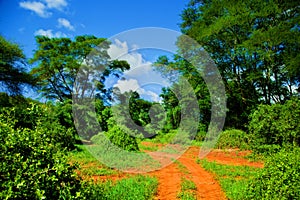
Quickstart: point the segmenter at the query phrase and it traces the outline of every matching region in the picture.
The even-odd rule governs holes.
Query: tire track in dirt
[[[196,184],[197,190],[197,199],[217,200],[221,200],[226,199],[225,195],[221,188],[219,184],[213,177],[213,175],[203,169],[200,165],[196,163],[197,154],[199,151],[199,149],[191,148],[182,155],[178,160],[187,168],[189,175],[194,183]],[[173,200],[177,199],[177,196],[181,189],[181,178],[187,175],[180,171],[176,163],[173,163],[155,172],[150,173],[158,178],[159,182],[157,194],[155,198],[157,200]]]
[[[226,198],[225,194],[222,190],[220,185],[219,184],[213,177],[213,175],[203,169],[200,165],[196,163],[196,159],[190,158],[191,154],[194,158],[195,154],[190,152],[195,152],[194,149],[190,148],[179,160],[187,169],[189,172],[190,177],[191,175],[191,179],[195,184],[197,188],[197,199],[216,200],[225,200]]]
[[[219,183],[215,180],[213,175],[196,163],[199,153],[200,147],[191,147],[177,160],[180,162],[186,167],[188,171],[192,181],[196,184],[197,190],[197,199],[216,200],[225,200],[226,196],[221,187]],[[179,170],[176,163],[172,163],[172,164],[155,172],[151,173],[157,177],[159,181],[158,191],[155,200],[171,200],[176,199],[177,195],[180,191],[181,187],[180,188],[181,178],[187,175]],[[250,151],[228,150],[227,151],[221,150],[213,150],[203,159],[207,159],[209,161],[216,161],[217,163],[229,165],[237,165],[257,167],[263,167],[263,162],[252,162],[242,157],[251,153]]]
[[[152,174],[158,178],[159,183],[157,191],[157,196],[156,194],[155,200],[171,200],[176,199],[177,195],[180,190],[180,183],[182,174],[175,163],[173,163],[168,166],[163,168],[158,171],[149,174]]]

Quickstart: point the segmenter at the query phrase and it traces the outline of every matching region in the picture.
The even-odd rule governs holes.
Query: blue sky
[[[109,1],[93,0],[0,0],[0,11],[1,15],[0,22],[0,34],[11,41],[18,43],[23,50],[27,58],[31,58],[36,48],[35,35],[45,35],[49,37],[68,37],[73,38],[74,36],[87,34],[99,37],[109,38],[124,31],[136,28],[149,27],[158,27],[170,29],[176,31],[180,31],[179,24],[181,21],[180,15],[189,0],[146,0],[142,1],[132,0],[128,1],[114,0]],[[130,53],[126,52],[132,44],[128,44],[127,41],[119,41],[117,39],[111,48],[118,52],[120,51],[128,54],[122,57],[131,64],[133,68],[130,72],[126,73],[126,80],[114,80],[113,84],[118,87],[123,91],[136,90],[146,98],[152,100],[159,101],[158,92],[161,88],[168,85],[160,75],[150,70],[152,62],[160,55],[165,53],[160,51],[138,51]]]
[[[159,27],[168,28],[173,30],[180,31],[179,24],[181,20],[179,15],[189,0],[146,0],[142,1],[132,0],[128,1],[120,0],[108,0],[104,1],[98,0],[16,0],[0,0],[0,11],[1,15],[0,22],[0,34],[12,41],[16,42],[21,45],[27,57],[31,57],[35,48],[36,49],[34,35],[40,33],[47,33],[56,36],[64,36],[73,37],[77,35],[88,34],[106,38],[124,31],[135,28],[144,27]]]

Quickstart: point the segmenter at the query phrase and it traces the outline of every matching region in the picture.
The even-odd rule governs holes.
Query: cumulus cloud
[[[149,99],[160,103],[161,99],[158,94],[161,91],[158,88],[166,87],[170,85],[159,73],[155,72],[152,68],[152,62],[148,61],[144,59],[142,54],[138,52],[139,47],[136,45],[129,46],[126,41],[121,41],[117,39],[109,46],[108,53],[112,60],[114,59],[123,60],[127,61],[130,66],[130,70],[124,72],[124,79],[120,80],[113,86],[119,88],[121,93],[127,92],[131,90],[136,91],[142,96],[146,96],[148,100]],[[150,90],[146,87],[144,87],[148,89],[144,89],[139,86],[145,86],[151,84],[157,86],[156,90]]]
[[[41,1],[23,1],[19,3],[19,6],[25,9],[32,11],[38,15],[39,16],[45,18],[49,17],[53,14],[48,10],[54,9],[62,11],[63,8],[67,6],[67,1],[65,0],[45,0]]]
[[[64,18],[59,18],[58,21],[58,27],[63,27],[68,29],[72,31],[76,30],[75,29],[73,25],[71,25],[70,21]]]
[[[67,35],[61,32],[55,32],[54,34],[52,29],[45,30],[43,29],[38,29],[40,30],[35,31],[34,35],[39,35],[46,36],[50,38],[53,38],[66,37]]]
[[[121,42],[120,40],[116,39],[113,44],[111,44],[109,50],[108,48],[108,53],[112,60],[116,59],[120,60],[124,60],[127,61],[130,66],[131,71],[126,71],[125,74],[138,75],[137,73],[140,73],[141,71],[137,70],[139,68],[141,69],[142,73],[146,73],[152,70],[152,63],[148,61],[145,61],[140,53],[136,52],[133,51],[139,48],[138,47],[137,45],[133,45],[130,50],[132,52],[129,52],[129,48],[127,42]]]
[[[43,3],[34,1],[33,2],[27,1],[23,2],[21,2],[19,3],[20,7],[24,8],[25,9],[30,10],[34,12],[41,17],[45,17],[44,18],[48,17],[52,15],[52,13],[47,11],[47,8]]]
[[[122,79],[123,80],[118,80],[118,82],[112,87],[116,87],[119,88],[120,92],[123,93],[131,91],[135,91],[139,93],[140,95],[145,97],[150,100],[157,102],[159,102],[161,101],[161,97],[159,97],[159,95],[154,92],[149,90],[145,90],[145,89],[141,87],[136,79],[130,79],[126,80]]]

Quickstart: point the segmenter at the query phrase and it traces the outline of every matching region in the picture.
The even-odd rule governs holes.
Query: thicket
[[[249,148],[248,139],[247,133],[241,130],[235,129],[230,129],[222,132],[220,135],[216,145],[216,148],[224,149],[235,148],[243,149],[247,149]]]
[[[68,164],[64,152],[59,144],[56,144],[46,128],[42,126],[33,130],[26,128],[20,128],[14,129],[14,121],[1,114],[0,115],[0,137],[1,145],[0,156],[2,161],[0,163],[0,174],[1,179],[0,188],[0,199],[43,199],[47,198],[52,199],[67,199],[79,197],[82,184],[75,173],[76,165],[72,165]]]
[[[292,151],[283,149],[277,153],[270,156],[267,160],[263,169],[252,179],[250,183],[247,187],[247,192],[246,199],[272,199],[276,200],[295,199],[300,199],[300,184],[299,186],[300,178],[300,173],[299,175],[300,167],[300,149],[295,147]]]
[[[279,151],[282,147],[286,147],[293,146],[291,147],[300,146],[300,100],[298,99],[287,100],[284,104],[260,105],[257,109],[250,117],[249,130],[249,138],[252,148],[257,152],[262,153],[275,152]]]

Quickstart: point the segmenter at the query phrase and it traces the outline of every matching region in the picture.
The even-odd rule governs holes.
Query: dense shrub
[[[283,149],[279,152],[273,155],[266,161],[265,166],[262,170],[251,182],[248,186],[248,190],[247,199],[278,199],[282,200],[287,199],[300,199],[300,161],[300,152],[299,148],[289,151]]]
[[[244,131],[236,129],[229,129],[231,130],[226,130],[221,133],[217,142],[216,147],[217,148],[224,149],[231,148],[235,148],[246,149],[249,147],[248,143],[248,139],[247,135]]]
[[[46,131],[42,129],[31,130],[29,129],[13,129],[13,122],[5,121],[3,115],[0,115],[0,156],[1,160],[0,165],[0,199],[46,199],[69,199],[77,197],[80,197],[81,193],[82,184],[74,171],[77,166],[68,164],[63,152],[58,148],[56,144],[52,142]]]
[[[109,121],[109,127],[107,132],[100,132],[99,134],[95,135],[91,138],[91,141],[95,144],[96,144],[108,147],[109,143],[108,145],[107,138],[113,144],[125,150],[130,151],[139,151],[138,143],[137,142],[136,138],[132,134],[131,130],[126,127],[122,125],[117,125],[115,121],[111,118]]]
[[[9,120],[13,119],[14,123],[11,124],[14,129],[22,129],[26,128],[32,130],[36,130],[42,132],[47,135],[48,140],[51,140],[52,144],[54,144],[61,147],[61,148],[74,149],[75,141],[75,133],[74,128],[70,127],[65,127],[64,125],[60,124],[55,107],[52,105],[41,104],[41,103],[30,102],[25,106],[27,107],[23,106],[17,105],[13,107],[3,108],[1,109],[0,113],[2,113],[3,119]]]
[[[251,141],[251,145],[256,151],[262,152],[270,149],[275,152],[278,149],[283,146],[299,146],[300,142],[300,100],[295,99],[288,101],[284,104],[263,105],[259,106],[257,110],[250,116],[249,133]]]
[[[123,149],[129,151],[138,151],[139,149],[136,139],[134,136],[130,135],[130,130],[120,125],[113,125],[115,126],[111,126],[107,132],[108,133],[106,133],[109,139],[114,145],[118,146]]]

